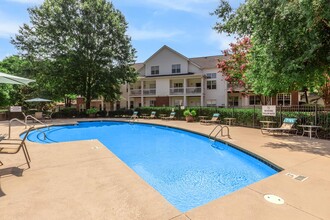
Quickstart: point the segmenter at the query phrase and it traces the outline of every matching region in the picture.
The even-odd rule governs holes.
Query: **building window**
[[[238,106],[239,104],[239,97],[237,96],[229,96],[228,99],[228,106],[232,107],[233,106]]]
[[[181,64],[173,64],[172,67],[172,73],[180,73],[181,71]]]
[[[216,73],[207,73],[206,76],[207,79],[216,79]]]
[[[207,88],[208,90],[212,90],[216,89],[216,80],[208,80],[207,83]]]
[[[206,106],[209,107],[216,107],[216,100],[215,99],[211,99],[206,101]]]
[[[156,101],[157,100],[150,100],[149,103],[150,108],[151,107],[155,107]]]
[[[183,83],[174,83],[173,86],[174,84],[174,88],[182,88],[183,87]]]
[[[285,93],[279,93],[281,94],[277,94],[277,105],[288,106],[292,105],[291,104],[291,94]]]
[[[261,97],[256,95],[252,95],[250,96],[249,97],[249,105],[260,105],[261,103]]]
[[[151,66],[151,75],[159,75],[159,66]]]

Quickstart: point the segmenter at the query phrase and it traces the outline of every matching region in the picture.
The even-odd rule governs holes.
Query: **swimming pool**
[[[242,188],[276,173],[277,171],[259,160],[234,148],[220,142],[215,142],[203,136],[194,133],[162,126],[136,123],[132,124],[121,122],[81,122],[76,125],[56,126],[42,130],[47,134],[45,140],[42,132],[38,131],[32,131],[27,140],[42,143],[49,143],[79,140],[84,140],[97,139],[116,155],[149,184],[159,192],[172,204],[181,211],[184,212],[204,204]]]

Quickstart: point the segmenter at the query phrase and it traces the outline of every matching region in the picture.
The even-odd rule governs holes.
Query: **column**
[[[131,84],[127,83],[127,108],[130,109],[130,85]]]
[[[183,105],[184,106],[186,107],[187,105],[186,88],[187,90],[187,80],[185,77],[183,84],[184,91],[183,96],[184,96]]]
[[[144,81],[141,81],[141,107],[144,107]]]
[[[201,106],[204,106],[204,77],[202,77],[201,80]]]

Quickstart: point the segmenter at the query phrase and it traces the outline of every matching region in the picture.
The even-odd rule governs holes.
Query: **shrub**
[[[195,114],[197,114],[195,110],[191,110],[187,109],[183,112],[183,114],[185,117],[189,116],[193,116],[193,117],[197,115]]]
[[[86,114],[95,114],[99,111],[95,108],[91,108],[86,110]]]

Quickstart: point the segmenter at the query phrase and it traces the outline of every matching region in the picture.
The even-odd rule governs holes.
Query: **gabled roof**
[[[222,55],[216,55],[214,56],[207,56],[203,57],[189,58],[189,60],[190,60],[198,65],[203,69],[206,69],[217,68],[218,61],[219,59],[223,59],[225,57]]]
[[[136,63],[131,66],[137,71],[140,70],[143,66],[144,68],[144,63]]]
[[[191,63],[199,68],[202,68],[199,65],[195,63],[185,56],[171,48],[166,45],[164,45],[144,62],[144,64],[148,62],[148,61],[154,57],[163,50],[166,49],[174,53],[183,58],[189,62],[191,62]]]
[[[141,63],[137,63],[132,66],[138,71],[143,67],[144,67],[147,62],[154,57],[163,50],[166,49],[174,53],[183,58],[192,64],[201,69],[208,69],[217,68],[218,59],[224,59],[226,58],[222,55],[207,56],[203,57],[188,58],[185,56],[174,50],[166,45],[164,45],[146,60],[145,62]]]

